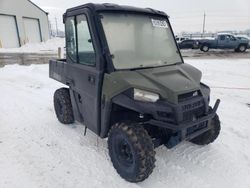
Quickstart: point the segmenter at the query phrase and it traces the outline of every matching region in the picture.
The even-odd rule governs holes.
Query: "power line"
[[[211,22],[211,23],[207,21],[207,18],[206,20],[206,26],[209,25],[209,26],[213,25],[211,26],[216,25],[231,25],[235,26],[239,24],[240,24],[244,25],[243,24],[247,27],[248,26],[248,22],[246,21],[242,21],[235,23],[237,22],[228,21],[230,22],[214,22],[216,21]],[[196,26],[201,25],[200,23],[196,22],[189,23],[179,22],[172,21],[171,23],[174,25],[191,26]]]
[[[249,10],[245,9],[231,9],[225,10],[227,9],[223,9],[219,10],[206,10],[206,12],[213,13],[223,14],[227,13],[234,14],[245,14],[243,13],[248,14],[249,12]],[[175,13],[180,14],[202,14],[203,11],[199,10],[176,10],[170,11],[172,10],[168,10],[165,12],[173,14]]]
[[[210,14],[207,16],[218,19],[222,19],[229,18],[227,19],[235,18],[250,19],[250,16],[235,16],[219,15],[212,15]],[[194,18],[198,18],[202,15],[200,14],[196,16],[188,16],[174,17],[175,16],[171,17],[170,18],[170,19],[179,20],[186,20],[192,18],[192,19]]]

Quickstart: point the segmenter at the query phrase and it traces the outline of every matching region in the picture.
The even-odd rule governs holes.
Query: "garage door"
[[[39,22],[38,19],[24,18],[23,18],[25,33],[26,38],[25,38],[27,43],[37,43],[41,42],[41,38]]]
[[[16,21],[14,16],[10,16],[0,15],[0,47],[7,48],[12,48],[19,47],[18,33],[17,32]]]

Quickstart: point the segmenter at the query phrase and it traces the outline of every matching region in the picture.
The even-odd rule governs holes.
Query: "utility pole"
[[[58,36],[58,28],[57,17],[55,17],[56,30],[56,36]]]
[[[53,34],[51,21],[49,19],[49,26],[50,38],[52,38]]]
[[[206,13],[204,12],[203,25],[202,37],[204,37],[205,31],[206,17]]]

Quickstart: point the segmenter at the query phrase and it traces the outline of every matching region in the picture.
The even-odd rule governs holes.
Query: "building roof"
[[[37,5],[30,0],[26,0],[29,2],[39,9],[47,15],[49,14],[49,13],[45,11]]]

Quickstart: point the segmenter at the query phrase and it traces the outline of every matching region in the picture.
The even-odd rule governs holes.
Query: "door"
[[[218,48],[220,48],[224,49],[226,44],[226,35],[219,35],[218,38]]]
[[[234,37],[231,35],[220,35],[219,38],[218,43],[218,47],[224,49],[234,49],[235,47],[236,40],[235,37]]]
[[[24,27],[25,31],[25,39],[26,43],[37,43],[41,42],[41,35],[39,21],[38,19],[28,18],[23,18]]]
[[[18,33],[16,21],[15,17],[13,16],[0,15],[0,48],[13,48],[21,46],[19,44]]]
[[[238,47],[237,43],[238,45],[237,40],[234,36],[231,35],[227,35],[229,36],[229,39],[228,48],[233,49],[237,48]]]
[[[91,130],[97,134],[99,134],[100,128],[99,129],[100,121],[100,109],[101,87],[102,71],[98,70],[97,66],[98,62],[96,56],[95,44],[91,36],[91,32],[86,15],[82,14],[82,15],[73,16],[66,19],[66,38],[67,58],[68,68],[67,73],[70,84],[69,85],[73,92],[71,95],[72,99],[75,103],[76,106],[74,111],[80,111],[80,117],[78,113],[75,115],[79,118],[77,120],[82,122],[85,125]]]

